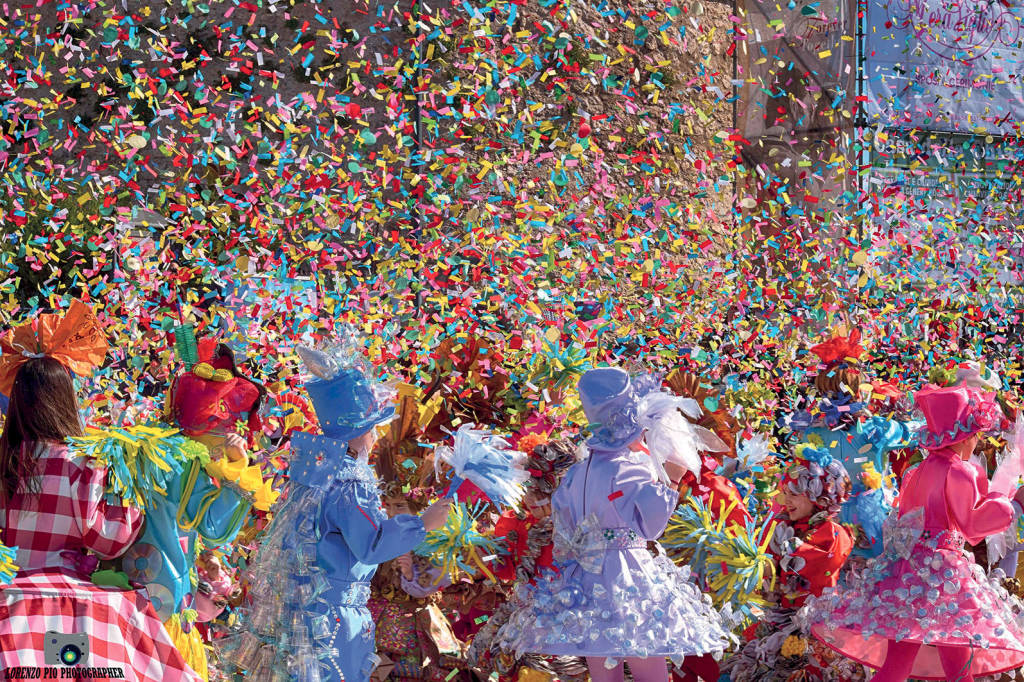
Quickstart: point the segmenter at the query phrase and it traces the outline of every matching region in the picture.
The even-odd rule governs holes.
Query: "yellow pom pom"
[[[861,475],[861,479],[866,488],[873,490],[881,487],[882,483],[882,475],[877,471],[872,462],[867,462],[862,465],[863,472]]]
[[[206,380],[212,380],[215,372],[214,368],[209,363],[199,363],[192,370],[195,375]]]
[[[807,644],[806,640],[796,635],[791,635],[785,640],[781,649],[781,655],[784,657],[796,657],[801,656],[806,652]]]

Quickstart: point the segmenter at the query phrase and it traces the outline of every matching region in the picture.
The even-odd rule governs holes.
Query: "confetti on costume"
[[[366,452],[351,457],[350,442],[395,417],[395,408],[382,398],[385,392],[359,370],[359,360],[345,345],[326,352],[304,353],[317,377],[306,385],[324,435],[293,434],[289,489],[284,505],[278,510],[251,568],[248,617],[244,628],[223,645],[227,659],[250,676],[293,674],[300,679],[339,680],[368,680],[378,660],[374,652],[374,626],[366,606],[370,593],[370,582],[378,564],[410,552],[427,538],[421,518],[403,513],[388,520],[381,509],[377,475],[364,459]]]

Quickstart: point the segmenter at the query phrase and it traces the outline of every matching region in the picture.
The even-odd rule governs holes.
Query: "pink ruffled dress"
[[[812,634],[844,656],[874,668],[882,667],[890,640],[922,643],[910,676],[916,679],[945,679],[937,646],[970,648],[971,673],[976,676],[999,673],[1024,666],[1024,605],[1008,594],[995,578],[989,578],[963,549],[965,540],[974,546],[987,536],[1004,531],[1013,520],[1013,508],[1005,495],[988,492],[988,480],[978,468],[947,448],[932,450],[924,462],[906,476],[900,500],[899,519],[886,522],[885,553],[870,562],[862,574],[851,576],[850,584],[808,603],[808,615]]]

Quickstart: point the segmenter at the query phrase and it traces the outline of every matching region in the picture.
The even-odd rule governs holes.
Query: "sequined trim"
[[[619,550],[643,548],[647,546],[647,541],[639,536],[633,529],[627,528],[605,528],[600,531],[606,550]]]

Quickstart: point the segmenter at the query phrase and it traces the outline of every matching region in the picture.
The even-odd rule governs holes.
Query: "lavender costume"
[[[495,638],[520,656],[527,653],[610,657],[670,657],[677,660],[687,656],[723,651],[729,640],[719,616],[708,599],[689,579],[689,567],[677,568],[660,549],[657,557],[648,550],[648,542],[660,537],[678,501],[678,493],[659,482],[650,457],[644,452],[631,452],[627,446],[639,437],[638,406],[640,398],[657,385],[646,379],[631,382],[627,372],[614,368],[601,368],[587,372],[580,381],[581,398],[590,423],[601,425],[588,442],[591,457],[571,467],[552,498],[556,570],[532,584],[522,584],[516,594],[517,608]]]

